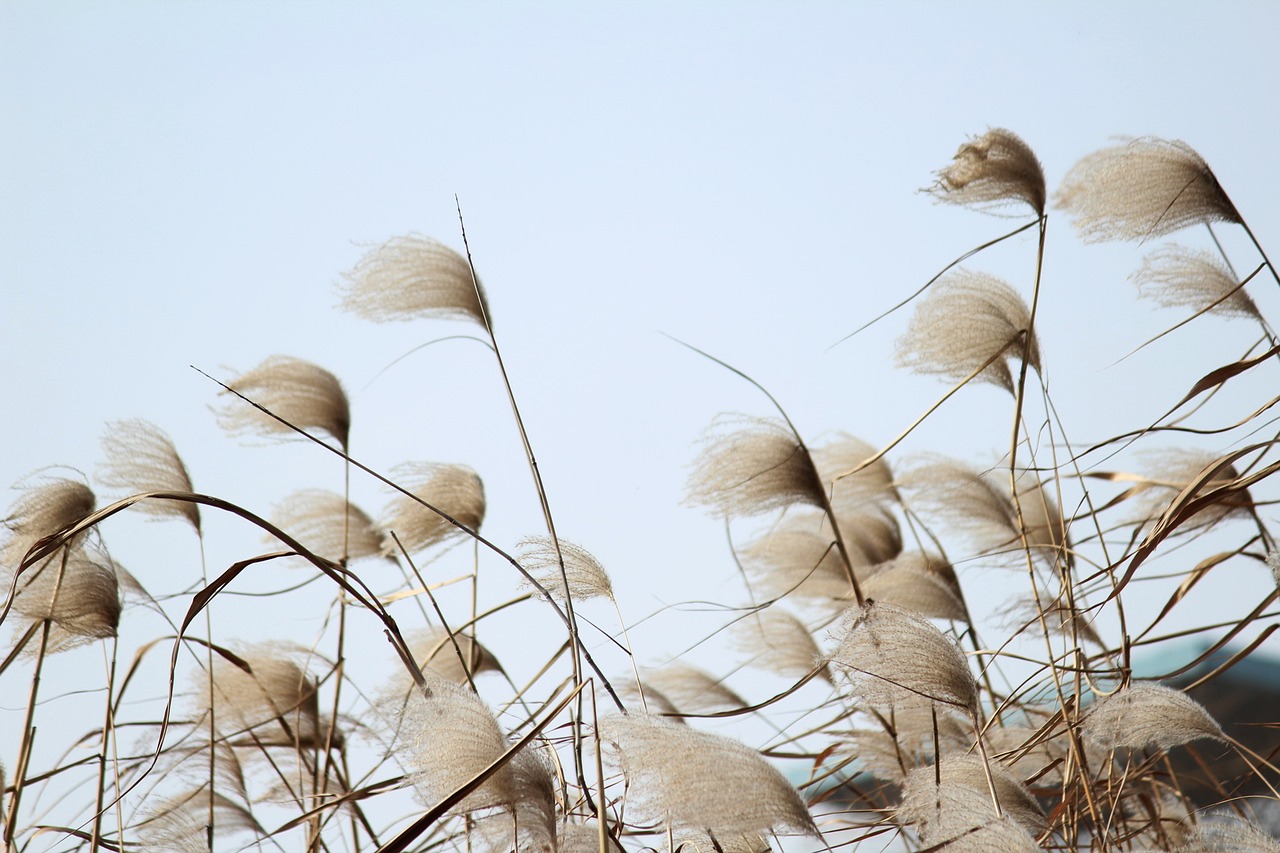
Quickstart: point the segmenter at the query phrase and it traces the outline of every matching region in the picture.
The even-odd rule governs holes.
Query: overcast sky
[[[186,458],[197,488],[262,511],[294,488],[342,488],[341,466],[313,447],[250,447],[220,434],[208,409],[218,390],[190,365],[225,378],[279,352],[315,361],[341,376],[353,400],[352,454],[382,471],[409,459],[470,463],[486,479],[489,536],[505,547],[541,530],[540,511],[491,354],[469,341],[441,342],[376,375],[419,343],[472,329],[444,321],[376,326],[336,310],[335,284],[371,244],[414,231],[461,248],[456,196],[562,536],[591,549],[611,572],[629,621],[684,599],[743,600],[720,522],[679,503],[698,435],[723,410],[770,415],[769,402],[741,380],[669,340],[674,335],[734,364],[771,389],[809,438],[844,429],[878,446],[894,437],[946,389],[892,367],[892,347],[909,318],[904,310],[834,349],[831,345],[908,294],[961,253],[1021,222],[938,205],[920,192],[968,136],[1007,126],[1038,152],[1052,190],[1077,159],[1122,134],[1184,139],[1206,158],[1263,243],[1280,253],[1277,165],[1278,3],[308,3],[5,2],[0,15],[0,484],[52,463],[93,473],[105,422],[142,416],[167,429]],[[1138,302],[1126,278],[1142,259],[1136,245],[1080,245],[1064,216],[1050,215],[1040,332],[1051,392],[1074,441],[1083,444],[1150,422],[1202,374],[1242,355],[1254,331],[1213,317],[1116,365],[1117,359],[1183,316]],[[959,395],[903,451],[942,451],[989,465],[1008,444],[1010,398],[985,385]],[[152,589],[180,590],[198,570],[198,552],[177,525],[119,523],[106,533],[116,556]],[[970,263],[1029,290],[1036,243],[1031,232]],[[211,521],[209,556],[213,571],[265,547],[238,523]],[[656,619],[641,656],[660,661],[700,634],[695,615]],[[1269,579],[1244,572],[1218,602],[1255,604]],[[373,482],[355,478],[353,497],[375,513],[388,497]],[[1237,234],[1224,234],[1242,269],[1257,263]],[[493,565],[490,595],[501,599],[515,584]],[[1266,289],[1256,295],[1265,312],[1278,302]],[[249,617],[230,633],[262,631]],[[297,616],[304,639],[317,617]]]

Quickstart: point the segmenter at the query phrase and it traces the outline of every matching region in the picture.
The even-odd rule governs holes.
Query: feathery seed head
[[[502,672],[501,665],[491,651],[468,634],[461,632],[454,632],[451,640],[448,632],[442,627],[432,626],[415,633],[408,640],[410,650],[421,668],[437,677],[458,684],[468,684],[467,672],[474,676],[482,672]],[[467,669],[462,669],[465,661]]]
[[[327,721],[322,721],[319,713],[318,682],[307,671],[303,663],[311,656],[308,650],[287,644],[260,643],[236,650],[248,669],[222,657],[215,658],[211,676],[201,676],[198,681],[200,707],[204,710],[213,710],[216,728],[234,742],[247,736],[257,745],[314,746],[327,734]],[[340,737],[335,733],[335,745],[340,744]]]
[[[18,487],[24,492],[12,505],[9,514],[2,522],[14,540],[21,539],[29,545],[37,540],[71,525],[88,515],[94,510],[96,499],[90,487],[80,481],[57,477],[46,477]]]
[[[490,314],[479,280],[474,280],[467,258],[433,239],[411,234],[393,238],[371,250],[344,276],[345,284],[340,286],[341,308],[373,321],[409,320],[417,318],[469,319],[484,326]]]
[[[786,678],[799,678],[808,674],[821,662],[822,654],[810,630],[798,617],[775,605],[752,615],[737,623],[734,629],[735,638],[739,646],[752,657],[748,664],[765,669]],[[830,681],[829,671],[824,668],[820,677]]]
[[[991,792],[993,786],[1002,813],[1028,833],[1038,835],[1046,829],[1045,816],[1031,794],[1005,767],[994,761],[987,764],[978,756],[966,754],[949,754],[942,756],[935,766],[920,767],[907,773],[903,786],[902,804],[899,813],[904,820],[921,825],[922,837],[931,843],[959,836],[968,830],[999,820]]]
[[[298,428],[322,430],[334,438],[343,449],[347,449],[351,422],[348,400],[339,380],[328,370],[306,361],[288,356],[276,355],[269,358],[253,369],[227,382],[228,387]],[[225,400],[215,411],[220,427],[233,434],[255,432],[281,437],[294,436],[292,429],[238,398]]]
[[[852,692],[872,706],[892,706],[903,699],[923,698],[976,713],[978,697],[976,685],[964,655],[953,640],[944,634],[924,617],[886,603],[870,600],[864,607],[853,606],[847,610],[830,661],[849,677]]]
[[[1165,750],[1202,738],[1225,741],[1225,734],[1204,707],[1179,690],[1151,682],[1135,682],[1096,703],[1083,723],[1083,735],[1088,741],[1101,748],[1140,749],[1151,745]]]
[[[818,603],[849,600],[852,593],[843,561],[830,534],[824,531],[823,519],[810,514],[797,513],[789,515],[755,541],[744,548],[741,553],[743,564],[754,585],[770,599],[791,595]],[[857,563],[862,551],[855,548],[849,553],[855,564],[854,571],[861,574],[870,562]]]
[[[92,641],[116,636],[122,609],[118,568],[106,555],[91,552],[82,544],[74,544],[55,552],[41,562],[32,566],[20,575],[13,610],[31,622],[49,619],[55,626],[48,645],[50,651],[66,650]]]
[[[1262,829],[1230,813],[1218,813],[1200,820],[1191,830],[1184,844],[1176,848],[1175,853],[1280,853],[1280,842]]]
[[[791,832],[817,835],[818,831],[803,800],[785,777],[756,751],[733,739],[638,714],[602,718],[599,735],[615,748],[633,795],[627,803],[644,820],[669,822],[673,829],[710,833],[717,838]]]
[[[937,172],[937,182],[926,190],[938,201],[961,205],[995,214],[1007,206],[1025,202],[1039,216],[1043,216],[1046,199],[1045,179],[1041,165],[1032,150],[1020,137],[1002,128],[994,128],[960,146],[951,164]]]
[[[365,512],[336,493],[321,489],[307,489],[292,493],[273,509],[271,522],[318,556],[335,561],[381,555],[386,534]]]
[[[724,517],[750,516],[799,504],[822,507],[825,500],[825,487],[809,454],[786,424],[770,419],[738,416],[731,418],[718,418],[703,440],[703,448],[694,462],[688,485],[688,503],[708,507]]]
[[[1144,257],[1142,268],[1131,276],[1141,296],[1153,299],[1165,307],[1186,307],[1227,317],[1242,317],[1261,321],[1261,315],[1256,305],[1223,262],[1207,252],[1195,251],[1181,245],[1166,245]]]
[[[724,684],[722,680],[703,669],[677,660],[660,668],[648,670],[644,678],[646,689],[651,685],[681,714],[699,714],[740,709],[748,704],[745,699]]]
[[[98,478],[104,485],[132,494],[154,491],[193,492],[193,487],[188,472],[171,439],[163,430],[143,419],[131,419],[109,423],[101,442],[106,458],[98,469]],[[200,532],[199,506],[191,501],[142,501],[136,506],[142,511],[157,516],[176,516],[189,522],[196,531]]]
[[[575,600],[602,597],[613,600],[611,581],[602,565],[586,549],[563,539],[559,539],[559,557],[550,537],[545,535],[526,537],[519,544],[518,562],[561,604],[571,595]],[[564,573],[560,573],[562,557]]]
[[[913,551],[874,568],[862,583],[862,591],[866,597],[881,602],[885,602],[929,618],[966,622],[967,618],[957,579],[951,566],[939,558]]]
[[[446,513],[469,530],[477,531],[483,522],[486,506],[483,484],[477,473],[468,466],[457,464],[416,462],[399,465],[392,473],[396,482],[430,505]],[[417,501],[398,493],[384,510],[381,526],[384,530],[394,531],[406,550],[413,553],[465,535],[463,531]],[[400,552],[389,536],[383,546],[384,553],[392,557]]]
[[[392,752],[407,770],[420,802],[429,806],[443,800],[503,755],[509,745],[491,710],[478,695],[464,687],[428,673],[426,690],[415,689],[407,698],[397,692],[384,702],[384,725],[395,734]],[[486,808],[515,804],[520,797],[512,767],[509,763],[451,810],[451,814],[461,814]]]
[[[906,332],[897,340],[896,359],[899,366],[958,382],[982,368],[975,378],[1000,386],[1011,393],[1015,390],[1009,362],[1025,357],[1027,365],[1039,372],[1041,364],[1037,338],[1030,326],[1030,311],[1022,298],[1011,285],[994,276],[958,268],[934,284],[925,298],[917,304]],[[1023,336],[1030,336],[1024,346]]]
[[[868,504],[897,503],[898,497],[890,467],[884,457],[851,475],[836,479],[860,466],[875,455],[877,448],[847,433],[839,433],[831,440],[812,450],[814,462],[824,483],[834,483],[830,490],[832,506],[838,514],[861,510]]]
[[[1124,144],[1105,148],[1084,157],[1069,172],[1054,199],[1055,206],[1068,210],[1084,242],[1111,240],[1141,240],[1162,236],[1194,224],[1218,222],[1241,223],[1240,217],[1206,162],[1184,142],[1147,137],[1129,140]]]

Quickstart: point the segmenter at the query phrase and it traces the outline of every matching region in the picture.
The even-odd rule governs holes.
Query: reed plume
[[[795,615],[775,605],[737,623],[734,633],[738,646],[750,656],[748,664],[788,678],[797,679],[806,675],[822,662],[822,653],[809,628]],[[830,674],[824,666],[820,676],[829,682]]]
[[[1046,200],[1045,180],[1042,167],[1031,148],[1017,135],[1003,128],[993,128],[961,145],[951,164],[936,173],[937,182],[926,191],[940,202],[960,205],[991,213],[999,213],[1009,206],[1026,203],[1038,216],[1043,216]]]
[[[1054,203],[1068,212],[1083,241],[1143,240],[1166,235],[1191,225],[1216,222],[1241,223],[1241,218],[1205,160],[1185,142],[1144,137],[1093,152],[1074,164],[1054,197]]]
[[[1192,828],[1185,843],[1175,849],[1173,853],[1280,853],[1280,842],[1261,829],[1230,813],[1213,815],[1203,819]]]
[[[559,554],[549,536],[542,535],[524,538],[518,545],[518,561],[555,600],[564,603],[570,595],[574,600],[601,597],[614,600],[612,585],[607,572],[594,556],[584,548],[563,539],[559,539]],[[563,575],[560,567],[563,559]]]
[[[188,471],[171,438],[162,429],[143,419],[129,419],[109,423],[101,442],[106,458],[98,468],[98,480],[104,485],[128,494],[156,491],[181,492],[189,493],[194,491]],[[198,535],[201,529],[199,505],[188,501],[155,500],[137,503],[138,510],[160,517],[178,517],[190,523]]]
[[[1202,738],[1225,741],[1226,737],[1217,723],[1201,705],[1179,690],[1151,682],[1134,682],[1096,703],[1085,720],[1082,733],[1091,743],[1100,748],[1141,749],[1150,745],[1165,750]]]
[[[1032,836],[1041,834],[1047,827],[1045,816],[1031,794],[1008,770],[997,762],[986,763],[978,756],[960,753],[942,755],[936,765],[916,768],[905,775],[899,818],[921,826],[922,837],[929,843],[960,837],[967,831],[997,821],[1002,813]],[[1000,810],[992,798],[992,788]]]
[[[215,657],[211,677],[201,676],[197,683],[198,708],[206,713],[213,712],[218,731],[234,745],[305,747],[316,747],[327,731],[327,721],[322,721],[319,710],[317,681],[301,663],[311,656],[308,650],[286,643],[260,643],[237,650],[239,662]]]
[[[47,652],[63,651],[95,640],[115,637],[123,608],[118,567],[108,556],[79,543],[68,546],[29,568],[19,577],[17,593],[13,600],[13,610],[30,622],[49,620],[52,624],[47,646]]]
[[[958,268],[934,284],[925,298],[918,303],[906,331],[897,341],[896,358],[898,365],[925,374],[934,375],[959,383],[974,373],[977,380],[991,383],[1015,393],[1009,362],[1025,358],[1027,365],[1038,372],[1040,368],[1039,344],[1031,324],[1030,312],[1024,300],[1009,284],[994,276]]]
[[[42,477],[19,485],[23,493],[12,505],[3,522],[8,534],[0,551],[0,559],[5,571],[13,572],[31,547],[39,540],[74,524],[91,513],[96,505],[96,496],[84,482],[60,477]]]
[[[863,589],[868,598],[880,602],[884,602],[926,617],[966,623],[968,619],[958,580],[950,564],[937,557],[913,552],[877,566],[870,572],[863,583]]]
[[[736,692],[723,683],[722,679],[696,666],[676,660],[659,668],[648,670],[644,676],[646,692],[651,685],[681,714],[702,714],[745,707],[748,703]]]
[[[886,603],[871,601],[864,607],[851,607],[846,612],[830,661],[848,677],[853,694],[873,706],[891,706],[903,699],[924,698],[966,710],[972,714],[977,712],[977,687],[964,655],[954,642],[924,617]]]
[[[391,472],[398,483],[426,503],[447,514],[469,531],[477,531],[483,522],[486,506],[483,484],[477,473],[468,466],[458,464],[415,462],[399,465]],[[415,500],[398,494],[386,507],[380,522],[382,529],[394,532],[407,551],[417,552],[466,535],[464,531]],[[387,539],[382,546],[385,554],[396,555],[399,551],[394,541]]]
[[[296,539],[311,552],[330,560],[337,561],[383,555],[387,534],[369,515],[340,495],[323,489],[306,489],[292,493],[275,506],[270,516],[272,523]]]
[[[1173,244],[1164,246],[1145,256],[1141,269],[1130,276],[1141,296],[1152,299],[1165,307],[1185,307],[1226,317],[1240,317],[1262,322],[1262,317],[1256,305],[1237,279],[1220,259],[1208,253]]]
[[[787,426],[776,420],[744,416],[726,417],[721,416],[703,438],[703,447],[693,464],[687,491],[689,504],[705,506],[727,518],[755,515],[799,504],[824,507],[825,487],[810,455]]]
[[[390,239],[370,251],[346,274],[339,290],[341,296],[340,307],[363,318],[379,322],[420,318],[469,319],[483,326],[491,316],[479,281],[473,279],[470,266],[466,258],[443,244],[423,236],[411,234]]]
[[[736,740],[634,713],[625,717],[615,716],[601,721],[600,737],[617,748],[622,768],[632,792],[629,804],[640,819],[667,822],[675,829],[709,833],[718,839],[773,833],[819,833],[802,798],[782,774],[756,751]]]
[[[321,430],[335,439],[344,451],[348,448],[351,419],[348,399],[337,377],[327,370],[309,362],[289,356],[277,355],[269,358],[253,369],[227,382],[227,386],[297,428]],[[231,434],[259,433],[271,436],[285,437],[295,435],[293,429],[239,399],[226,399],[215,411],[219,425]]]
[[[502,667],[494,654],[471,635],[463,632],[453,632],[452,637],[446,629],[433,626],[416,632],[408,638],[409,647],[418,665],[438,678],[462,685],[469,683],[470,678],[483,672],[502,672]]]

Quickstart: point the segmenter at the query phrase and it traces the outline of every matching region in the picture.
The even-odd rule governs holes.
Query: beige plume
[[[318,683],[304,666],[311,654],[306,648],[282,643],[260,643],[238,648],[236,652],[248,669],[222,657],[215,658],[211,677],[201,676],[197,681],[200,709],[212,710],[217,728],[234,744],[298,747],[314,747],[327,736],[328,722],[319,716]],[[335,732],[336,744],[341,744],[341,732]]]
[[[30,567],[19,576],[12,610],[31,622],[50,620],[53,626],[46,651],[63,651],[92,641],[116,636],[122,610],[119,569],[109,557],[78,543],[54,552],[51,556]]]
[[[891,604],[926,617],[966,623],[967,617],[958,581],[950,564],[938,557],[917,552],[912,552],[875,567],[862,583],[863,592],[870,599]]]
[[[476,472],[468,466],[457,464],[417,462],[401,464],[393,470],[392,475],[396,482],[432,506],[446,513],[469,530],[477,531],[483,522],[486,506],[483,484]],[[465,535],[463,531],[413,499],[398,494],[387,506],[381,518],[381,528],[394,532],[407,551],[413,553]],[[384,553],[395,557],[400,553],[394,542],[389,539],[383,543]]]
[[[584,548],[563,539],[559,539],[559,557],[549,535],[526,537],[518,545],[518,561],[554,599],[562,603],[571,595],[575,600],[603,597],[613,601],[613,589],[607,572],[591,553]],[[561,574],[561,556],[565,573]]]
[[[784,677],[797,679],[807,675],[822,662],[822,653],[811,631],[798,617],[779,607],[775,606],[746,617],[735,625],[734,635],[738,645],[752,657],[747,663]],[[830,675],[824,666],[821,677],[829,681]]]
[[[320,430],[332,436],[346,451],[351,421],[348,400],[339,380],[327,370],[309,362],[288,356],[278,355],[269,358],[253,369],[227,382],[228,387],[298,428]],[[225,399],[215,412],[220,426],[232,434],[259,433],[275,436],[293,436],[293,430],[240,399]]]
[[[688,484],[688,503],[710,507],[716,513],[729,518],[754,515],[799,504],[821,507],[825,504],[825,488],[811,457],[787,425],[775,420],[742,416],[726,417],[720,416],[702,440],[703,448],[695,460]]]
[[[818,603],[850,600],[852,593],[843,561],[835,546],[833,537],[824,530],[823,519],[813,514],[796,513],[790,515],[742,550],[741,559],[753,586],[770,599],[791,595]],[[870,562],[857,563],[862,551],[851,549],[851,556],[855,563],[854,570],[861,576]]]
[[[340,287],[342,309],[374,321],[408,320],[418,318],[470,319],[484,326],[490,316],[480,283],[474,280],[467,259],[443,244],[426,237],[411,234],[390,239],[370,251],[344,276],[345,284]]]
[[[454,631],[451,640],[449,634],[444,628],[432,626],[414,633],[408,639],[409,647],[420,667],[440,678],[459,684],[468,684],[468,674],[474,676],[483,672],[501,672],[502,668],[494,654],[468,634]]]
[[[1040,835],[1047,827],[1045,816],[1027,789],[1004,767],[997,762],[984,763],[983,759],[975,755],[958,753],[943,756],[936,765],[914,769],[906,775],[899,814],[903,820],[920,826],[923,839],[930,843],[960,836],[968,830],[995,822],[1001,812],[1030,835]],[[992,787],[999,802],[999,814],[992,799]]]
[[[744,708],[748,703],[739,694],[724,684],[723,680],[696,666],[682,662],[676,661],[655,669],[648,669],[644,675],[646,696],[651,685],[681,714],[702,714]]]
[[[1202,818],[1191,830],[1185,843],[1175,849],[1174,853],[1280,853],[1280,842],[1260,828],[1230,813],[1218,813]]]
[[[628,805],[640,819],[670,823],[673,829],[708,833],[725,838],[784,832],[819,834],[805,803],[784,776],[759,753],[736,740],[638,714],[605,718],[601,722],[600,737],[617,748],[622,768],[632,792]]]
[[[170,437],[158,427],[143,419],[130,419],[109,423],[101,442],[106,458],[98,469],[98,479],[106,486],[131,494],[154,491],[193,492],[190,476]],[[189,501],[149,500],[136,505],[139,510],[161,517],[178,517],[188,521],[198,534],[201,528],[198,504]]]
[[[1152,682],[1134,682],[1097,702],[1086,718],[1083,727],[1083,735],[1090,743],[1101,748],[1141,749],[1148,746],[1167,749],[1201,738],[1226,741],[1224,733],[1204,707],[1179,690]]]
[[[1068,173],[1054,199],[1055,206],[1066,209],[1084,241],[1141,240],[1167,235],[1190,225],[1217,222],[1238,223],[1242,220],[1206,162],[1184,142],[1145,137],[1096,151],[1077,162]]]
[[[900,784],[909,770],[931,764],[936,760],[936,748],[940,747],[944,754],[965,752],[973,745],[973,726],[952,708],[923,699],[903,697],[876,717],[877,727],[854,729],[849,735],[849,748],[859,767],[871,773],[879,780]]]
[[[9,513],[3,520],[3,525],[9,532],[0,551],[0,562],[5,573],[14,572],[30,548],[39,540],[78,522],[95,510],[96,498],[90,487],[80,481],[58,477],[36,477],[19,484],[22,494],[11,506]]]
[[[385,532],[362,510],[338,494],[322,489],[307,489],[292,493],[274,508],[270,517],[272,523],[297,540],[308,549],[324,558],[336,561],[346,558],[353,559],[382,555]]]
[[[824,483],[834,483],[830,489],[831,503],[837,515],[865,509],[867,504],[881,505],[896,502],[898,498],[891,469],[887,461],[883,456],[855,473],[837,480],[840,476],[861,466],[864,461],[875,456],[877,449],[864,441],[846,433],[838,433],[834,438],[813,449],[812,454],[814,462]]]
[[[1142,268],[1131,276],[1141,296],[1153,299],[1164,307],[1185,307],[1229,317],[1240,317],[1261,321],[1262,317],[1256,305],[1224,263],[1214,255],[1175,244],[1161,247],[1144,258]]]
[[[1034,332],[1030,330],[1030,312],[1025,302],[1013,287],[995,276],[957,268],[934,284],[925,298],[918,303],[906,331],[896,342],[896,359],[899,366],[958,382],[979,370],[976,379],[997,385],[1013,393],[1015,389],[1009,363],[1022,358],[1024,349],[1021,339],[1025,334],[1031,337],[1025,349],[1027,365],[1038,372],[1040,368],[1039,346]]]
[[[1003,128],[993,128],[961,145],[950,165],[936,173],[938,180],[928,191],[938,201],[970,207],[988,212],[997,212],[1010,205],[1025,203],[1039,216],[1043,216],[1046,199],[1045,179],[1041,165],[1032,150],[1020,137]]]
[[[870,601],[863,607],[853,606],[847,610],[830,660],[848,677],[854,694],[873,706],[891,706],[901,699],[925,698],[976,713],[978,696],[975,682],[964,655],[954,641],[923,617],[886,603]]]

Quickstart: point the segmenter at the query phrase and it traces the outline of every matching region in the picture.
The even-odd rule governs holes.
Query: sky
[[[383,369],[422,343],[475,330],[443,320],[375,325],[337,310],[337,282],[373,244],[412,231],[460,248],[459,209],[561,535],[591,550],[611,573],[626,620],[637,624],[641,658],[660,663],[707,633],[701,608],[663,609],[681,601],[742,602],[722,523],[681,501],[698,437],[719,412],[772,415],[769,401],[741,379],[671,340],[687,342],[743,370],[773,393],[808,438],[848,431],[879,447],[893,438],[947,390],[943,383],[894,368],[892,350],[910,315],[904,309],[838,346],[834,344],[908,295],[961,253],[1022,223],[937,204],[920,192],[967,138],[1001,126],[1020,134],[1041,158],[1051,191],[1079,158],[1123,135],[1183,139],[1203,155],[1265,246],[1280,236],[1275,167],[1278,5],[1270,2],[1200,3],[301,3],[5,2],[0,16],[0,484],[53,464],[93,473],[106,423],[140,416],[166,429],[185,458],[197,488],[262,512],[295,488],[342,489],[341,464],[303,444],[250,446],[220,433],[209,410],[219,389],[192,367],[225,379],[279,352],[314,361],[340,375],[353,401],[352,455],[382,472],[408,459],[466,463],[481,472],[489,501],[485,532],[504,548],[542,530],[539,506],[492,354],[468,340],[442,341]],[[1074,442],[1086,444],[1153,420],[1199,376],[1242,355],[1254,331],[1213,317],[1120,359],[1182,316],[1138,301],[1128,280],[1144,250],[1127,244],[1081,245],[1063,214],[1050,212],[1039,331],[1052,395]],[[1010,398],[994,386],[967,388],[903,445],[902,452],[940,451],[990,465],[1008,444]],[[179,526],[121,519],[105,532],[114,555],[150,589],[177,592],[199,573],[200,550]],[[219,613],[230,634],[318,633],[316,614],[266,611],[248,601]],[[1036,248],[1031,231],[970,262],[1029,290]],[[205,555],[214,571],[267,546],[233,519],[211,520]],[[1258,601],[1270,581],[1260,569],[1213,590],[1196,618]],[[357,476],[352,497],[375,513],[388,493]],[[493,565],[483,582],[494,601],[512,594],[516,583]],[[1222,237],[1246,269],[1257,262],[1237,232]],[[523,637],[495,632],[490,645],[519,658]],[[1002,580],[977,574],[995,606]],[[373,577],[380,591],[396,587],[391,574]],[[1275,318],[1273,292],[1254,293]],[[471,559],[461,548],[448,572]]]

